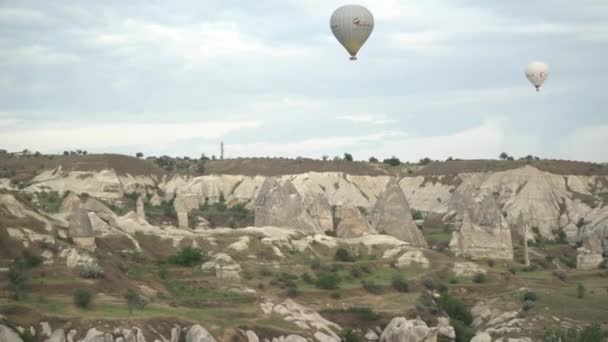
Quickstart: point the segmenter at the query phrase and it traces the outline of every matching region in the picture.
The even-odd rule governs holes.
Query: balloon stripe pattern
[[[549,75],[549,69],[548,65],[542,62],[532,62],[527,66],[526,71],[526,76],[529,81],[534,85],[538,92],[540,88],[547,79]]]
[[[352,60],[357,60],[356,55],[372,33],[374,26],[374,18],[371,12],[365,7],[357,5],[345,5],[335,10],[331,17],[330,22],[331,29],[335,37],[344,47],[350,55]]]

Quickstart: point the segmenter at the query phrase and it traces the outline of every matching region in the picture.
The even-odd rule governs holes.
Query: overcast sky
[[[517,157],[532,154],[547,158],[608,161],[608,95],[605,80],[608,75],[608,0],[493,0],[481,1],[433,0],[415,1],[381,0],[359,1],[373,12],[377,26],[355,62],[349,62],[347,54],[332,36],[328,21],[333,10],[344,2],[331,0],[190,0],[186,1],[136,0],[81,1],[53,0],[0,1],[0,149],[58,152],[68,149],[85,149],[91,152],[106,152],[184,155],[219,154],[220,141],[225,141],[227,156],[301,156],[317,158],[351,152],[357,160],[395,156],[412,161],[427,156],[434,159],[457,158],[496,158],[503,150]],[[526,63],[538,59],[550,64],[551,76],[539,94],[524,77]]]

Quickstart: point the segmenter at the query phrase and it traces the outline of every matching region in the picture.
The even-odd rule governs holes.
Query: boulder
[[[22,340],[16,332],[9,328],[3,325],[0,325],[0,342],[23,342]]]
[[[105,333],[94,328],[90,328],[87,332],[84,338],[81,342],[114,342],[113,336],[109,333]]]
[[[427,270],[430,266],[430,261],[426,258],[421,250],[413,249],[412,250],[408,250],[399,257],[396,262],[395,266],[399,268],[403,268],[413,266],[415,265]]]
[[[427,245],[422,233],[413,221],[410,209],[404,193],[395,179],[391,178],[387,184],[385,189],[380,195],[372,211],[371,218],[372,225],[376,231],[382,234],[386,234],[407,242],[413,246],[426,247]]]
[[[382,333],[379,340],[381,342],[435,342],[437,338],[437,332],[429,328],[425,322],[419,319],[409,320],[403,317],[395,317],[389,324]]]
[[[492,342],[492,338],[491,335],[485,332],[478,332],[471,340],[471,342]]]
[[[374,331],[370,329],[371,330],[368,330],[364,337],[368,341],[377,341],[379,338],[378,334]]]
[[[63,329],[58,329],[53,332],[48,339],[45,340],[45,342],[66,342],[66,337]]]
[[[259,342],[259,338],[256,333],[250,330],[247,330],[245,333],[246,339],[247,337],[247,342]]]
[[[333,220],[331,225],[328,224],[328,218],[331,213],[331,209],[327,200],[320,195],[312,200],[304,199],[289,179],[282,185],[273,178],[267,178],[261,188],[255,202],[255,227],[262,227],[269,226],[288,227],[311,233],[322,233],[333,226]]]
[[[193,325],[189,330],[186,336],[185,341],[186,342],[216,342],[216,340],[206,329],[201,326],[197,324],[198,325]]]
[[[340,238],[351,238],[363,236],[371,233],[372,229],[367,219],[362,214],[358,208],[347,206],[338,206],[335,211],[336,220],[338,221],[336,228],[336,236]]]
[[[472,194],[465,195],[463,199],[464,205],[462,209],[462,222],[459,228],[452,234],[452,238],[449,245],[451,250],[458,256],[463,256],[475,259],[502,259],[513,260],[513,248],[510,229],[497,203],[492,194],[486,193],[482,193],[475,199]]]
[[[484,274],[488,272],[475,263],[471,262],[455,262],[452,268],[453,273],[458,277],[471,277],[481,273]]]
[[[200,268],[205,271],[215,270],[215,274],[218,279],[222,279],[234,281],[239,281],[240,279],[241,266],[232,259],[229,255],[222,253],[216,253],[211,259],[211,260],[203,264]]]
[[[340,340],[335,331],[339,331],[343,329],[338,325],[325,319],[317,312],[290,299],[288,299],[277,305],[270,302],[261,303],[260,308],[265,315],[276,314],[283,317],[284,320],[291,322],[296,325],[301,329],[311,332],[314,336],[324,336],[323,338],[327,341],[333,340],[338,341]]]
[[[447,338],[453,341],[456,337],[455,329],[450,325],[450,319],[447,317],[438,317],[437,330],[439,336],[442,336]]]

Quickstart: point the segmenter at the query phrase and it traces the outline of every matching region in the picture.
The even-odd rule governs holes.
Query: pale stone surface
[[[214,270],[217,278],[222,279],[235,281],[239,281],[240,279],[241,266],[232,259],[229,255],[222,253],[218,253],[213,256],[210,261],[203,264],[201,268],[204,271]]]
[[[144,200],[143,202],[142,196],[139,196],[136,203],[136,211],[138,220],[143,223],[146,222],[147,222],[146,217],[144,205]]]
[[[216,342],[215,338],[209,333],[206,329],[199,325],[195,325],[190,328],[190,329],[187,334],[185,340],[187,342]]]
[[[326,336],[335,340],[336,341],[340,341],[340,339],[336,332],[343,330],[340,326],[323,318],[320,314],[309,308],[299,304],[289,298],[281,303],[276,305],[271,302],[260,303],[260,307],[263,313],[267,315],[273,314],[273,313],[281,316],[287,321],[291,322],[300,328],[314,334],[319,332]],[[330,342],[334,340],[326,340]]]
[[[471,341],[472,342],[492,342],[492,338],[491,335],[485,332],[478,332],[473,338]]]
[[[400,342],[404,341],[411,342],[435,342],[437,338],[437,332],[429,328],[424,321],[418,319],[412,320],[408,320],[403,317],[397,317],[392,320],[382,333],[379,340],[381,342]]]
[[[340,238],[350,238],[363,236],[371,233],[372,229],[367,220],[361,213],[358,208],[347,206],[338,206],[335,211],[336,219],[339,221],[336,228],[336,236]]]
[[[449,245],[451,250],[457,255],[480,259],[486,258],[493,259],[502,259],[513,260],[513,249],[511,237],[511,232],[496,201],[491,193],[483,193],[473,194],[469,193],[461,194],[462,198],[462,222],[460,226],[453,234]]]
[[[0,325],[0,342],[23,342],[22,340],[16,332],[9,328],[3,325]]]
[[[459,277],[471,277],[477,274],[485,274],[488,272],[477,264],[472,262],[455,262],[452,268],[454,274]]]
[[[400,256],[397,260],[395,265],[399,268],[403,268],[413,266],[417,266],[427,270],[430,266],[430,261],[426,258],[421,250],[415,249],[411,249],[413,250],[408,250]]]
[[[448,212],[448,202],[452,196],[452,192],[455,188],[454,186],[443,184],[442,179],[448,176],[433,177],[433,179],[427,179],[431,177],[418,176],[416,177],[405,177],[400,180],[399,184],[403,191],[411,208],[419,211],[436,213],[440,214],[444,214]]]
[[[426,242],[420,230],[413,221],[410,209],[405,196],[395,179],[391,178],[387,184],[385,190],[381,193],[376,202],[371,214],[371,218],[372,226],[380,233],[389,235],[409,243],[414,246],[426,247]]]

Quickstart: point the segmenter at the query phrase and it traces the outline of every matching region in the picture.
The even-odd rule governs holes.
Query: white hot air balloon
[[[356,60],[357,53],[372,33],[374,26],[374,18],[371,12],[365,7],[357,5],[345,5],[335,10],[332,15],[330,21],[331,30],[338,41],[341,43],[351,56],[350,60]]]
[[[539,89],[547,79],[549,75],[549,69],[548,65],[542,62],[532,62],[527,66],[526,71],[526,76],[529,81],[535,86],[537,91],[539,91]]]

